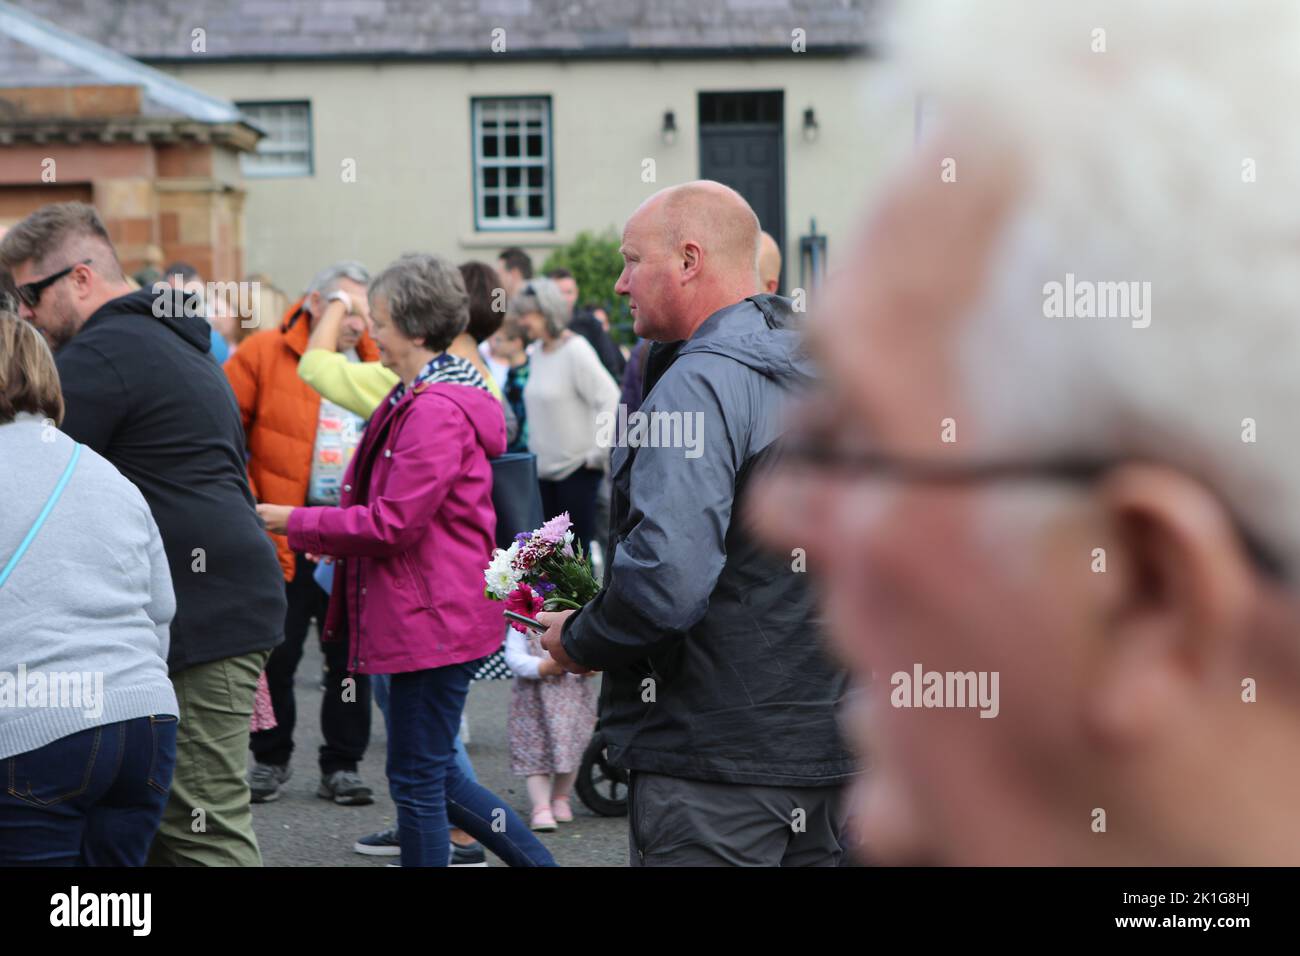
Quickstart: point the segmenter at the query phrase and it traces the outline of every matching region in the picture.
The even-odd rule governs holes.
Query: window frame
[[[259,141],[258,145],[252,153],[241,155],[240,167],[242,175],[249,179],[296,178],[311,177],[315,175],[314,119],[311,99],[274,99],[270,100],[249,100],[235,101],[236,108],[243,112],[249,107],[304,107],[306,121],[306,169],[281,170],[249,168],[245,163],[245,155],[257,156],[271,154],[298,153],[302,150],[282,147],[263,153],[261,148],[262,144],[269,136]],[[247,117],[256,124],[258,119],[251,115]]]
[[[551,232],[555,231],[553,117],[552,97],[548,94],[524,95],[487,95],[470,97],[470,124],[471,169],[474,230],[481,233],[502,232]],[[508,162],[505,156],[491,158],[487,163],[481,152],[482,142],[480,122],[483,105],[489,103],[518,103],[536,101],[542,104],[542,119],[543,155],[541,163],[530,161],[521,148],[521,156],[513,158],[519,162]],[[481,172],[489,167],[503,170],[511,168],[526,169],[539,166],[544,172],[546,181],[543,191],[545,215],[540,219],[487,219],[484,204],[486,186],[481,184]],[[521,137],[526,140],[527,132],[521,129]]]

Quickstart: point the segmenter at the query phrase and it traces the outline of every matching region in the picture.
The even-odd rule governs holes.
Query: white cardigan
[[[531,639],[510,626],[505,646],[505,657],[507,665],[516,677],[535,680],[541,679],[539,666],[543,659],[542,655],[534,654],[529,645],[536,639]]]

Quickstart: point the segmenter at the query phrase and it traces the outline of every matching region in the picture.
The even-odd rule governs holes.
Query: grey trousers
[[[846,805],[843,786],[809,787],[761,786],[707,782],[636,771],[631,773],[628,796],[630,866],[842,866],[843,848],[839,839],[844,828]]]

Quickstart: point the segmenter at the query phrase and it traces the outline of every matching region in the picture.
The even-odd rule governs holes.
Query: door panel
[[[750,203],[759,219],[761,227],[776,239],[783,252],[780,291],[786,292],[784,181],[784,133],[780,119],[783,94],[778,92],[700,94],[700,177],[721,182],[735,189]]]

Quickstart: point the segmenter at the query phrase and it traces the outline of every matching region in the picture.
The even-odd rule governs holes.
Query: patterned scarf
[[[490,390],[479,371],[468,361],[444,352],[431,359],[417,375],[411,384],[411,389],[425,382],[430,384],[447,383],[479,388],[491,394]],[[397,405],[409,390],[405,383],[400,383],[389,400],[392,405]]]

